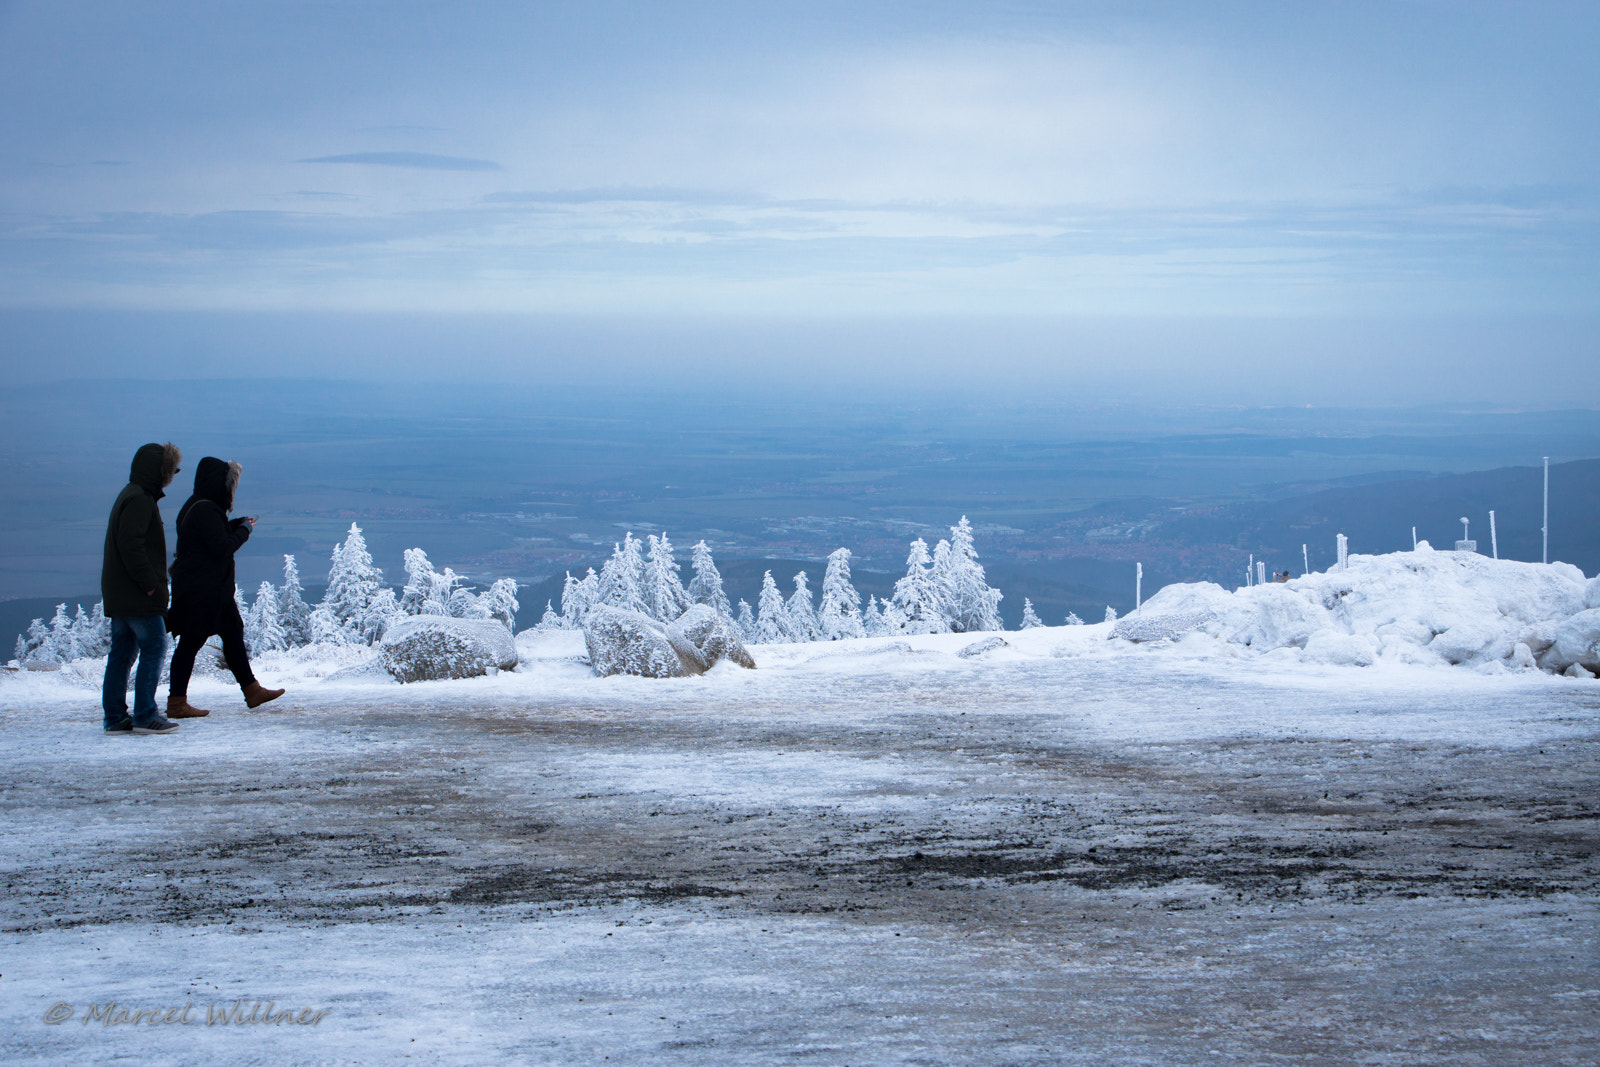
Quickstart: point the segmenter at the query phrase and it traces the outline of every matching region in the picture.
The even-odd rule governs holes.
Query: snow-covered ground
[[[721,664],[701,678],[593,678],[578,633],[523,634],[519,669],[471,680],[400,685],[366,668],[369,651],[264,656],[257,673],[290,694],[254,713],[215,675],[196,679],[190,697],[215,711],[167,738],[101,736],[95,664],[0,678],[4,870],[1,1052],[8,1062],[1061,1063],[1593,1063],[1600,1004],[1596,795],[1600,683],[1525,669],[1491,673],[1377,653],[1368,667],[1321,664],[1297,646],[1259,655],[1222,630],[1136,645],[1097,625],[1005,633],[1006,646],[964,658],[972,634],[754,647],[757,671]],[[90,1004],[191,1010],[190,1024],[82,1024]],[[318,1023],[206,1025],[206,1011],[256,1006],[328,1012]]]

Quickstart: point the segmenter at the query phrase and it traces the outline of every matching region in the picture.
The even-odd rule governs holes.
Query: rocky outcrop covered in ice
[[[389,625],[380,644],[382,664],[399,682],[467,678],[485,675],[492,670],[513,669],[518,663],[513,636],[505,626],[494,620],[457,618],[431,615],[402,617]]]
[[[702,673],[717,661],[725,658],[751,669],[756,665],[728,622],[703,605],[692,606],[674,623],[663,623],[641,613],[602,605],[592,608],[584,619],[583,631],[591,665],[598,676],[626,674],[656,678],[683,677]]]
[[[1600,669],[1600,587],[1571,565],[1495,560],[1475,553],[1434,551],[1424,542],[1416,551],[1377,556],[1350,556],[1347,568],[1230,592],[1212,583],[1168,585],[1144,604],[1139,612],[1118,621],[1110,636],[1135,641],[1173,640],[1196,630],[1255,653],[1294,648],[1305,662],[1365,666],[1381,661],[1464,665],[1489,670],[1541,668],[1560,673],[1573,664]]]

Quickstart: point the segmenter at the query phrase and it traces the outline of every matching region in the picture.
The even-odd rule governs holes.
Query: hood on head
[[[232,510],[234,492],[238,479],[238,466],[214,457],[201,458],[196,470],[194,492],[196,497],[215,502],[226,511]]]
[[[142,446],[137,450],[130,467],[130,481],[159,497],[163,488],[169,484],[181,461],[181,451],[170,442],[166,444],[149,443]]]

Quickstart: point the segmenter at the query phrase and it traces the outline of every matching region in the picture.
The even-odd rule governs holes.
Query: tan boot
[[[170,697],[167,703],[166,716],[170,719],[195,718],[204,717],[210,714],[210,710],[197,708],[188,703],[186,697]]]
[[[253,681],[242,689],[248,708],[253,709],[284,695],[285,689],[265,689],[259,682]]]

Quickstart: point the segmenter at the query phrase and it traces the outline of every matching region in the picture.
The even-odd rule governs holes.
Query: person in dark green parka
[[[181,451],[170,443],[142,445],[131,463],[129,484],[120,492],[110,512],[105,543],[101,589],[105,613],[111,621],[111,640],[102,692],[104,727],[106,733],[167,733],[178,728],[157,710],[155,692],[166,648],[165,615],[169,606],[165,533],[158,503],[180,467]],[[134,710],[130,717],[126,701],[128,677],[137,655]]]

